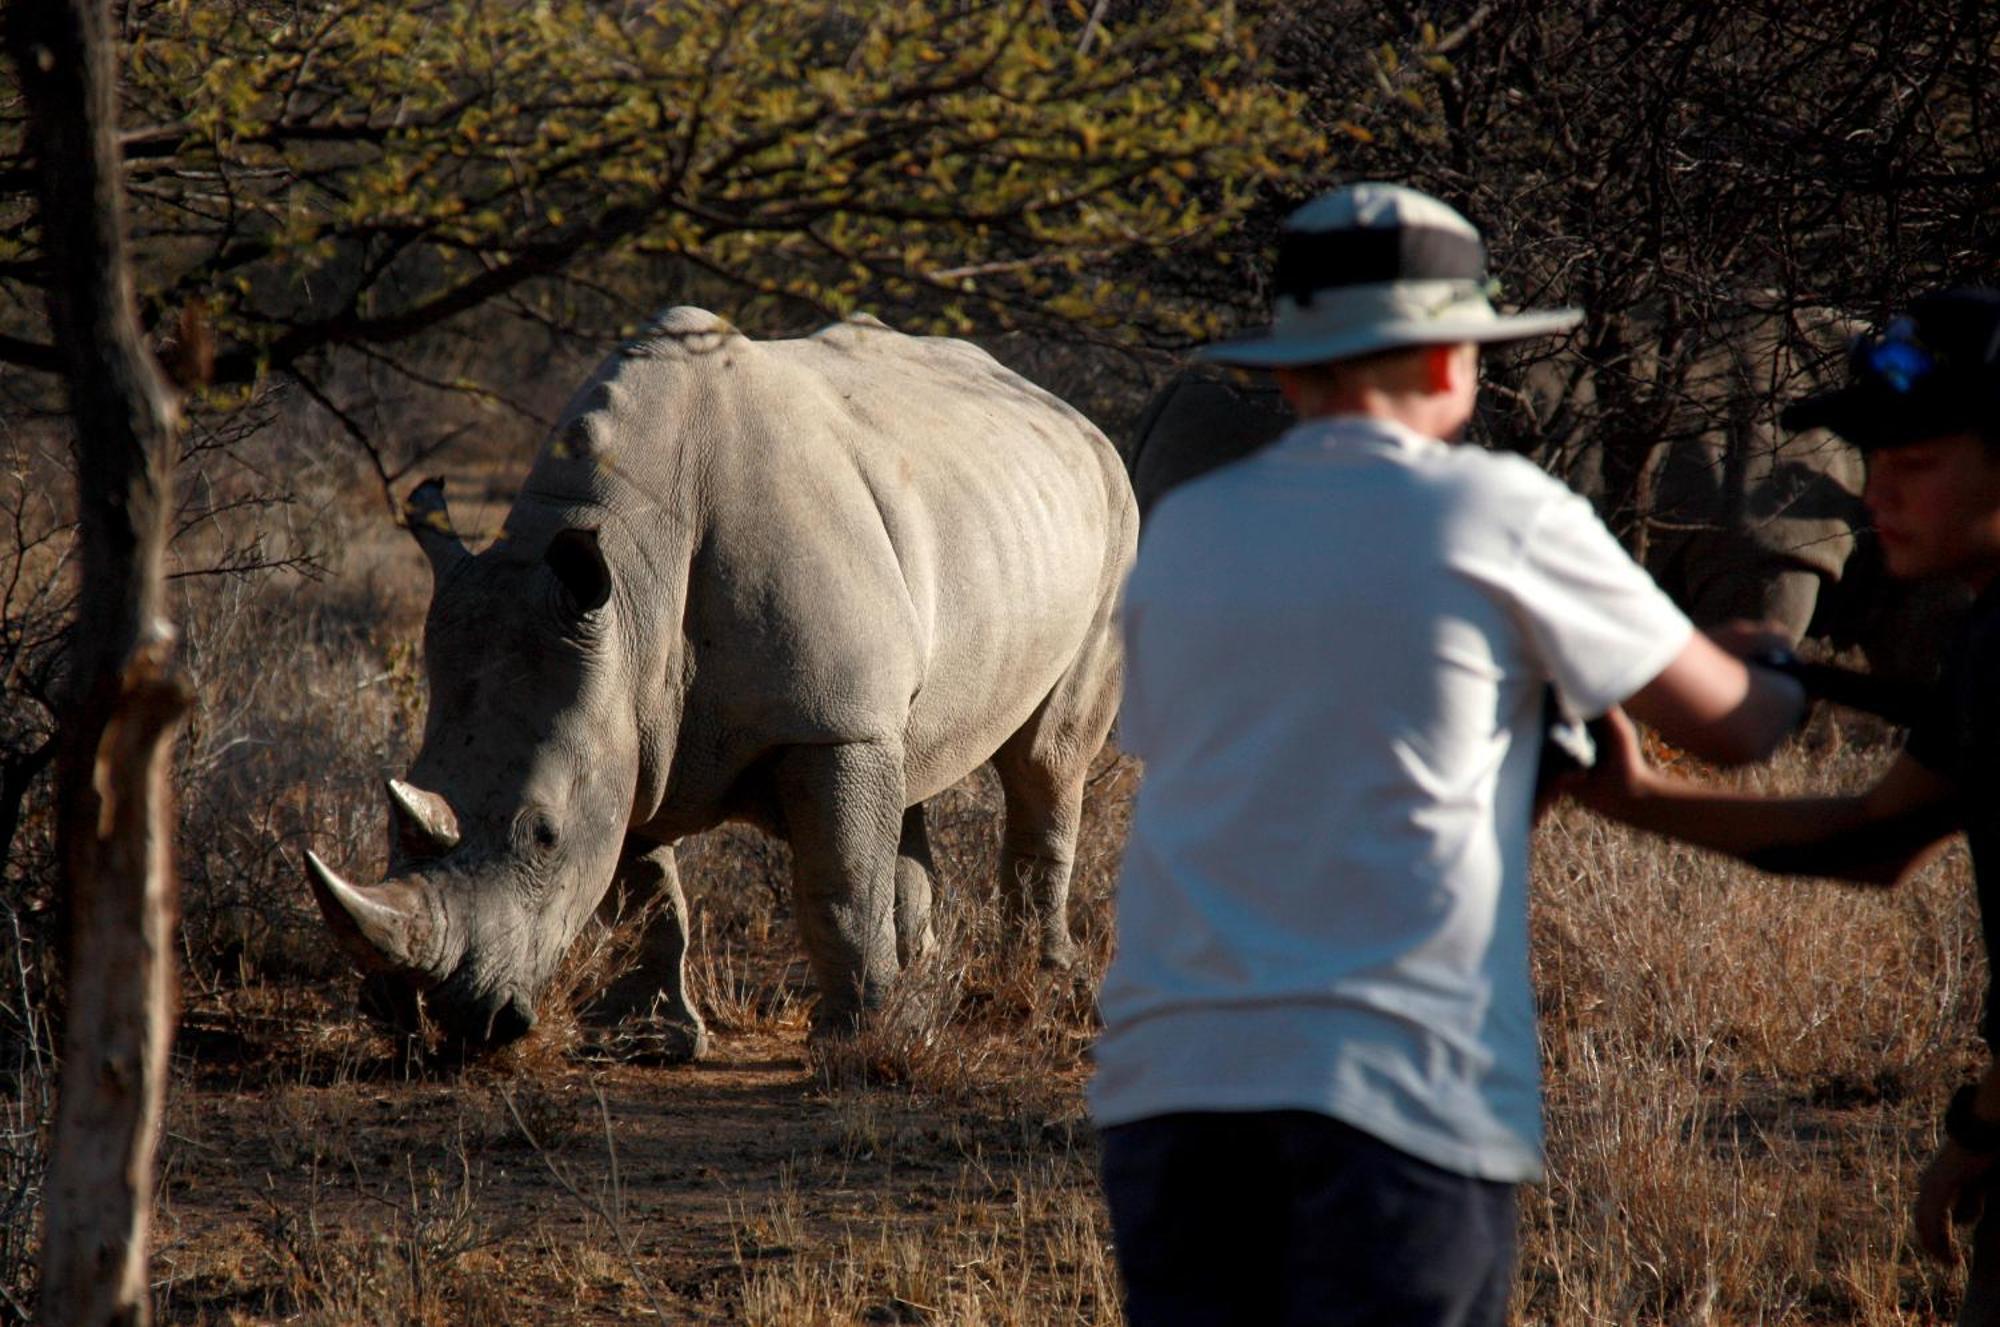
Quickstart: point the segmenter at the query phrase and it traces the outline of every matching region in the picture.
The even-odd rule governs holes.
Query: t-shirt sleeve
[[[1694,626],[1616,541],[1583,498],[1564,489],[1541,505],[1528,529],[1509,589],[1533,651],[1569,709],[1583,718],[1596,718],[1648,684],[1682,651],[1692,634]]]

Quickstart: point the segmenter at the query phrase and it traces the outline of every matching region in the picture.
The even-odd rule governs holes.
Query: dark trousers
[[[1168,1114],[1108,1128],[1101,1135],[1103,1177],[1130,1327],[1278,1327],[1501,1327],[1515,1264],[1515,1186],[1467,1177],[1429,1165],[1337,1120],[1305,1111]]]

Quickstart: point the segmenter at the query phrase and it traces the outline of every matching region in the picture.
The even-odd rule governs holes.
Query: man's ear
[[[1424,385],[1428,394],[1442,394],[1454,391],[1462,385],[1468,375],[1476,377],[1478,370],[1478,347],[1465,343],[1426,345],[1423,360]]]
[[[1291,407],[1295,414],[1304,415],[1306,383],[1305,376],[1290,368],[1277,366],[1270,371],[1287,405]]]

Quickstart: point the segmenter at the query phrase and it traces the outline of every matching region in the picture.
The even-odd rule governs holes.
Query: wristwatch
[[[1799,684],[1809,699],[1821,700],[1875,715],[1899,726],[1909,727],[1927,717],[1931,697],[1926,689],[1830,664],[1806,663],[1788,648],[1774,647],[1747,656],[1744,662],[1788,676]],[[1801,711],[1800,722],[1807,716]]]
[[[1976,1111],[1977,1085],[1967,1084],[1958,1089],[1951,1098],[1945,1115],[1944,1130],[1947,1137],[1967,1151],[1982,1155],[2000,1153],[2000,1123],[1981,1118]]]

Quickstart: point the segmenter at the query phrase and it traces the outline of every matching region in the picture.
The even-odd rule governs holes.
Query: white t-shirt
[[[1120,741],[1146,763],[1118,893],[1118,950],[1100,996],[1105,1025],[1089,1100],[1104,1126],[1169,1112],[1300,1109],[1330,1114],[1440,1168],[1515,1182],[1541,1175],[1538,1057],[1528,967],[1526,882],[1531,805],[1548,682],[1578,716],[1595,717],[1650,682],[1685,645],[1693,628],[1576,495],[1524,459],[1441,442],[1382,421],[1346,416],[1302,423],[1264,450],[1176,490],[1153,511],[1123,602],[1128,664]]]

